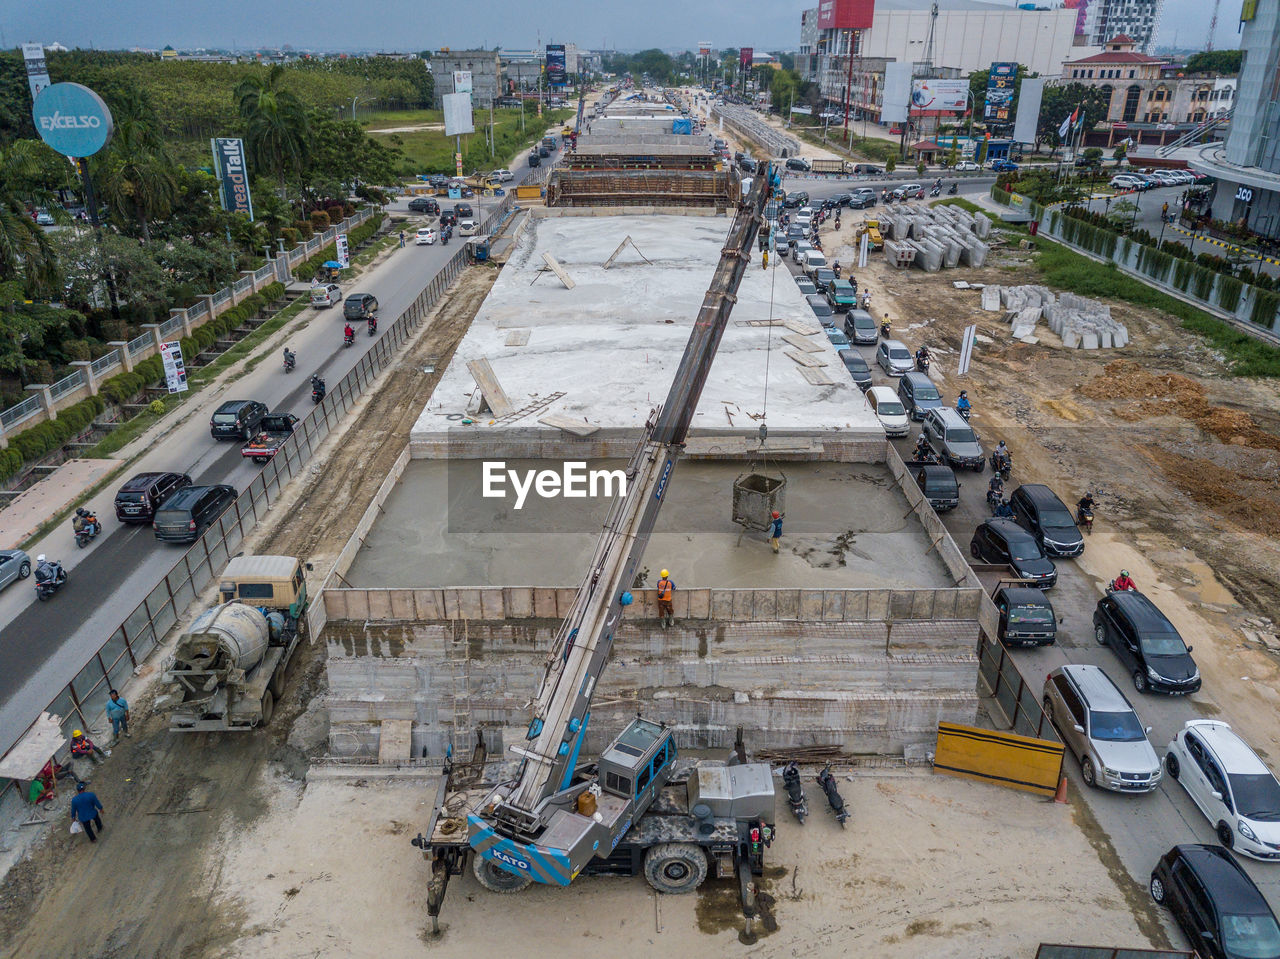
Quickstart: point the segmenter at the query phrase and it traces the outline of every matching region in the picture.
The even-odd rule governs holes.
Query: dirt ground
[[[425,909],[426,864],[408,840],[420,830],[435,791],[433,782],[316,778],[304,790],[284,778],[269,784],[270,810],[247,829],[224,829],[213,849],[219,870],[199,877],[199,885],[243,930],[225,953],[246,959],[322,956],[486,955],[499,943],[521,942],[520,954],[537,958],[600,948],[617,957],[746,955],[840,957],[864,951],[883,958],[1031,956],[1039,941],[1094,941],[1147,947],[1155,942],[1136,930],[1131,906],[1072,818],[1073,809],[993,786],[906,769],[858,773],[840,787],[854,814],[843,832],[826,810],[821,791],[809,781],[810,820],[803,827],[781,819],[762,888],[772,899],[777,931],[758,928],[754,946],[739,944],[742,923],[734,882],[712,880],[690,897],[658,897],[641,878],[583,878],[568,889],[533,887],[509,898],[484,892],[468,872],[451,883],[438,938],[430,935]],[[1047,868],[1053,862],[1072,862],[1073,869]]]
[[[1004,285],[1040,283],[1032,253],[1019,249],[1015,238],[997,244],[982,270],[896,271],[874,254],[866,270],[854,270],[862,287],[871,286],[873,315],[890,314],[895,335],[913,349],[926,342],[939,358],[931,372],[951,400],[962,387],[969,391],[976,427],[991,444],[1003,438],[1014,453],[1014,486],[1029,474],[1047,478],[1063,500],[1072,504],[1088,489],[1100,500],[1087,552],[1076,562],[1103,584],[1127,567],[1189,640],[1194,639],[1207,694],[1257,747],[1280,756],[1280,662],[1272,617],[1280,598],[1280,383],[1231,376],[1224,358],[1159,311],[1111,302],[1113,315],[1128,326],[1132,339],[1127,348],[1105,351],[1067,350],[1041,323],[1038,346],[1013,341],[1000,313],[981,312],[978,291],[954,289],[954,280]],[[954,375],[963,328],[975,322],[979,337],[972,372],[962,381]],[[828,254],[847,264],[856,262],[852,231],[863,215],[850,212]]]
[[[135,720],[134,738],[122,741],[92,783],[104,806],[104,835],[96,846],[68,834],[61,818],[31,856],[14,867],[0,886],[0,956],[66,955],[89,959],[162,956],[201,959],[241,954],[231,945],[243,934],[249,913],[242,902],[222,894],[230,877],[218,844],[250,831],[285,797],[299,797],[310,757],[317,755],[326,741],[323,713],[323,645],[302,645],[291,669],[288,687],[268,728],[246,735],[169,735],[165,717],[149,715],[150,691],[130,692]],[[427,357],[437,356],[442,370],[493,282],[497,270],[481,269],[467,271],[445,296],[418,339],[382,377],[357,408],[348,433],[331,435],[316,457],[311,479],[272,507],[277,520],[259,529],[245,546],[251,551],[309,558],[317,571],[329,568],[408,438],[409,430],[440,374],[421,371]],[[315,824],[330,834],[336,821],[325,816]],[[144,669],[153,676],[162,657],[157,654]],[[309,830],[309,842],[325,841],[318,828]],[[66,798],[59,798],[56,815],[66,817]],[[318,955],[316,946],[290,955]]]

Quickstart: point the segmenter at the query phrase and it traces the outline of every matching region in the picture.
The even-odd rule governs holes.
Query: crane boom
[[[772,182],[772,170],[756,179],[733,221],[712,282],[706,294],[665,402],[651,418],[626,471],[627,489],[612,504],[594,554],[570,612],[560,626],[547,659],[544,676],[524,745],[511,748],[522,760],[518,777],[496,787],[469,822],[469,844],[501,866],[514,857],[527,872],[530,862],[544,864],[551,881],[567,884],[582,866],[582,851],[592,827],[589,818],[573,815],[573,801],[581,790],[570,786],[588,723],[591,699],[605,665],[643,555],[656,522],[745,271]],[[630,824],[630,818],[612,834],[614,844]],[[545,839],[554,821],[556,841]]]

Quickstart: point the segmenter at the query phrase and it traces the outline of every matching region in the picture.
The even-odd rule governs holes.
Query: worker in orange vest
[[[675,585],[669,577],[668,569],[662,569],[656,587],[659,614],[663,627],[674,626],[673,596]]]

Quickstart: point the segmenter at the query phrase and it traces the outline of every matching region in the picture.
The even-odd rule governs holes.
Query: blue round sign
[[[109,108],[97,94],[81,84],[62,82],[49,85],[36,96],[33,107],[33,117],[37,131],[45,143],[61,155],[76,158],[90,157],[100,151],[109,141],[114,126]]]

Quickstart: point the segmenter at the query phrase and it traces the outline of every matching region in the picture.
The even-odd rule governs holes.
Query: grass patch
[[[382,252],[394,245],[398,244],[398,235],[395,231],[381,238],[364,250],[357,253],[351,257],[351,262],[356,265],[363,266],[367,265]],[[406,234],[406,244],[408,245],[412,239],[412,234]]]
[[[298,298],[274,317],[268,320],[234,345],[211,363],[190,373],[189,382],[196,386],[201,386],[215,378],[230,366],[246,356],[267,338],[282,327],[305,309],[309,303],[309,296],[304,294]]]
[[[365,114],[357,109],[357,121],[367,132],[371,129],[404,127],[425,124],[443,124],[443,110],[373,111]]]
[[[558,133],[561,125],[576,111],[565,109],[546,110],[540,119],[534,110],[525,109],[523,133],[521,129],[521,111],[517,109],[498,109],[493,112],[495,150],[490,154],[486,147],[487,111],[476,111],[476,132],[461,137],[465,171],[496,168],[508,163],[526,149],[531,141],[550,129]],[[405,155],[403,170],[408,176],[420,173],[441,173],[452,174],[456,171],[455,156],[455,138],[446,136],[442,128],[388,134],[370,133],[379,142],[397,146]],[[408,111],[403,113],[375,114],[376,123],[360,121],[365,128],[381,126],[395,127],[442,122],[440,111]]]
[[[991,214],[989,212],[973,202],[957,196],[933,202],[932,206],[954,206],[965,210],[973,214],[983,214],[991,218]]]
[[[1230,324],[1125,274],[1112,264],[1101,264],[1054,242],[1037,237],[1037,265],[1048,285],[1087,296],[1119,299],[1136,305],[1159,310],[1178,317],[1182,327],[1205,338],[1212,347],[1224,355],[1234,376],[1280,378],[1280,349],[1242,332]]]
[[[843,138],[829,139],[824,143],[821,133],[807,128],[793,126],[790,131],[804,141],[852,159],[883,164],[891,157],[898,158],[904,173],[914,169],[914,165],[909,165],[899,159],[899,144],[887,140],[854,136],[852,142],[852,149],[846,149]]]
[[[171,394],[158,399],[166,407],[163,413],[154,413],[149,409],[144,410],[115,429],[90,449],[80,454],[83,458],[107,458],[135,439],[169,412],[181,404],[187,394]]]

